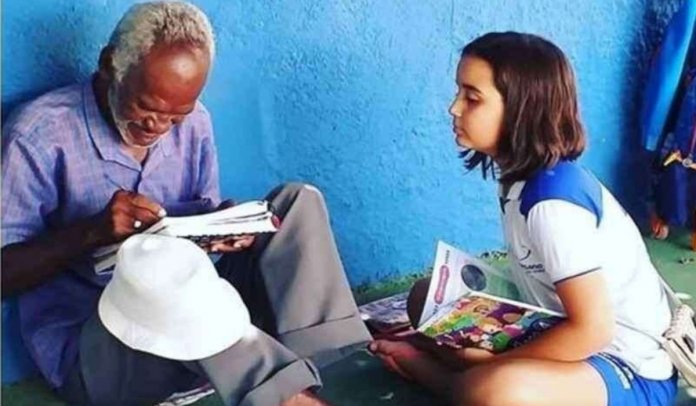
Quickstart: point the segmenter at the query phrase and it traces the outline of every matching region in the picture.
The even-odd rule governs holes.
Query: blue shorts
[[[599,372],[606,386],[608,394],[608,406],[670,406],[674,403],[677,392],[677,373],[667,380],[651,380],[637,375],[625,362],[618,358],[607,354],[597,354],[586,361]]]

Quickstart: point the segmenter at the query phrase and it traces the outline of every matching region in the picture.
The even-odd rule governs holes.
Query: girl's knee
[[[519,406],[532,405],[536,403],[535,396],[525,384],[524,371],[512,364],[503,363],[475,367],[462,374],[455,382],[453,393],[453,404],[459,406]]]

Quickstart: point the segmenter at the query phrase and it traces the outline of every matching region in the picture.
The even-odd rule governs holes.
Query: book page
[[[483,292],[515,300],[519,298],[519,293],[515,285],[504,272],[496,269],[483,261],[439,240],[437,246],[433,270],[426,300],[419,324],[422,325],[443,307],[472,292]]]
[[[270,209],[270,204],[266,201],[251,201],[210,213],[188,216],[176,217],[165,217],[140,233],[147,234],[154,234],[166,236],[186,238],[198,244],[234,235],[272,233],[278,230],[279,221]],[[116,243],[95,250],[92,254],[95,274],[105,274],[112,272],[117,260],[117,252],[122,243]]]

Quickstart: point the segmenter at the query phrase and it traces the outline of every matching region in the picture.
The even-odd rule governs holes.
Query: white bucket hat
[[[117,262],[112,279],[104,290],[98,305],[98,314],[107,330],[126,345],[131,348],[175,360],[195,360],[205,358],[220,352],[234,344],[251,330],[248,311],[236,290],[225,280],[219,277],[214,266],[204,251],[190,241],[184,239],[151,235],[134,235],[123,244],[117,253]]]

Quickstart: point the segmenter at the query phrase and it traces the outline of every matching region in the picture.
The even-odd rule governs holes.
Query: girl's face
[[[502,96],[495,87],[493,70],[486,60],[473,56],[465,56],[459,62],[456,76],[457,94],[449,110],[453,118],[453,127],[456,143],[463,148],[472,149],[495,158],[497,151],[497,147],[501,131],[504,107]]]

